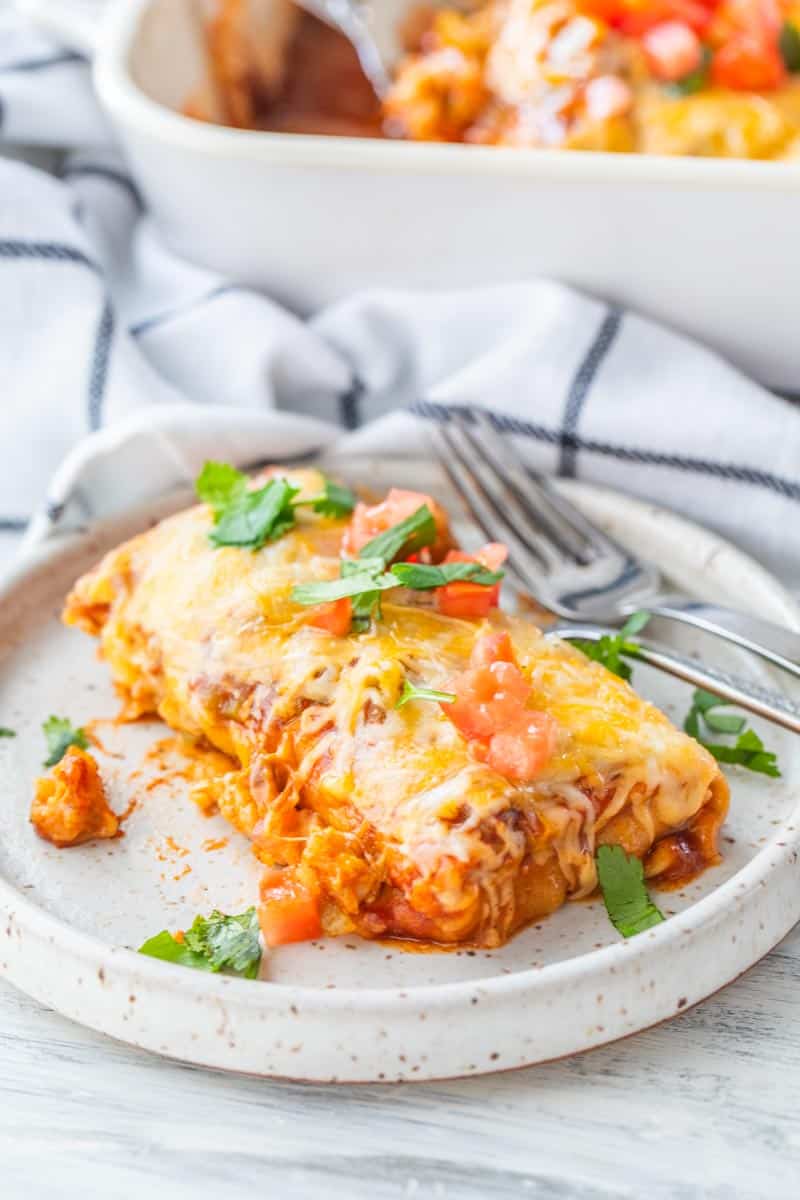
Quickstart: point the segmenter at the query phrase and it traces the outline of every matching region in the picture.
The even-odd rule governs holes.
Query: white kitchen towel
[[[303,322],[264,295],[176,258],[160,240],[125,165],[103,140],[104,125],[88,91],[86,68],[76,57],[8,19],[0,29],[0,104],[8,137],[67,146],[61,179],[10,160],[0,160],[0,527],[21,532],[36,513],[29,537],[81,524],[194,476],[206,456],[252,464],[334,445],[351,452],[416,453],[424,449],[426,423],[446,417],[448,406],[483,406],[536,468],[607,484],[670,506],[724,533],[780,572],[788,582],[800,583],[800,409],[760,388],[702,347],[631,313],[622,312],[549,281],[450,293],[364,292]]]

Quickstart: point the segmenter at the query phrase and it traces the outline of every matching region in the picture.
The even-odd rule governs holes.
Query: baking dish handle
[[[16,0],[16,7],[28,17],[42,32],[52,36],[67,47],[90,57],[94,54],[103,17],[108,6],[109,0]]]

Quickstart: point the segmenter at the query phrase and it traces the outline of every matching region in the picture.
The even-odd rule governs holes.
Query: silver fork
[[[487,414],[480,410],[449,411],[447,418],[428,427],[435,453],[472,517],[489,540],[505,542],[509,548],[508,572],[517,585],[558,616],[577,622],[588,621],[618,627],[637,609],[700,629],[751,651],[800,679],[800,635],[765,620],[723,607],[664,592],[658,568],[637,558],[589,520],[552,485],[525,465],[510,442],[499,435]]]

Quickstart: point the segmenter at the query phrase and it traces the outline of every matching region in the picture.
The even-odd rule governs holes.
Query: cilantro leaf
[[[325,477],[323,493],[305,500],[294,500],[300,490],[281,477],[271,478],[262,488],[251,490],[247,475],[226,463],[207,461],[196,482],[197,496],[212,508],[214,515],[214,527],[208,537],[215,546],[238,546],[259,550],[266,542],[277,540],[295,525],[295,509],[307,505],[320,514],[334,517],[347,515],[355,507],[356,497],[350,490]]]
[[[305,606],[315,605],[330,602],[347,597],[358,597],[363,594],[376,593],[398,586],[394,574],[377,574],[367,571],[355,571],[337,579],[311,582],[294,586],[291,592],[291,598],[295,603]]]
[[[766,750],[759,736],[751,729],[746,728],[746,719],[737,713],[721,713],[716,710],[727,705],[727,701],[699,688],[693,692],[692,705],[684,721],[684,730],[693,737],[721,763],[741,766],[751,771],[773,777],[780,777],[776,754]],[[703,735],[702,724],[715,733],[739,735],[734,746],[707,741]]]
[[[355,632],[364,632],[369,626],[373,618],[380,621],[382,615],[379,589],[373,589],[351,596],[351,610],[352,614],[351,629]],[[342,578],[349,578],[365,571],[376,577],[383,574],[383,563],[381,559],[370,558],[361,560],[344,559],[341,563],[340,572]]]
[[[753,729],[748,729],[740,736],[734,746],[701,741],[702,745],[721,763],[739,765],[754,772],[777,778],[782,774],[778,768],[776,754],[766,750],[761,740]]]
[[[666,85],[666,90],[675,96],[684,96],[696,94],[709,84],[709,70],[712,56],[707,47],[703,47],[701,62],[695,69],[681,78]]]
[[[13,738],[17,736],[15,731],[8,727],[0,726],[0,738]]]
[[[256,490],[234,491],[230,500],[215,516],[215,524],[208,537],[215,546],[237,546],[258,550],[269,541],[275,540],[288,531],[296,522],[291,501],[300,489],[290,484],[285,479],[277,477],[269,480],[265,486]]]
[[[163,930],[144,942],[137,952],[148,956],[196,969],[210,972],[214,970],[205,954],[193,952],[185,942],[177,939],[167,930]]]
[[[297,502],[310,504],[314,511],[322,515],[333,517],[343,517],[352,512],[357,502],[357,497],[350,489],[331,480],[326,477],[323,494],[308,501]]]
[[[722,706],[726,703],[722,698],[702,689],[696,689],[693,694],[693,707],[703,714],[714,708]]]
[[[418,686],[406,679],[404,682],[402,691],[395,705],[396,710],[400,708],[410,701],[419,700],[431,701],[443,703],[453,703],[456,699],[456,694],[423,686]]]
[[[792,73],[800,72],[800,32],[795,24],[790,20],[785,20],[780,31],[778,43],[781,56],[788,71]]]
[[[460,562],[444,563],[437,566],[413,563],[401,562],[393,565],[390,569],[404,587],[416,590],[429,590],[457,581],[466,580],[482,585],[491,586],[501,581],[504,576],[504,571],[491,571],[478,562]]]
[[[610,920],[619,933],[626,938],[632,937],[664,921],[664,916],[651,900],[645,886],[642,862],[633,855],[628,856],[621,845],[603,845],[597,848],[596,861],[598,879],[605,906]]]
[[[649,622],[651,618],[651,614],[645,610],[639,610],[630,615],[622,627],[618,636],[624,641],[642,631]]]
[[[408,517],[378,535],[363,546],[359,554],[359,558],[373,557],[382,559],[385,564],[390,563],[404,551],[408,554],[413,553],[435,542],[437,535],[435,520],[428,506],[424,504]]]
[[[746,721],[744,717],[734,714],[726,714],[708,710],[704,715],[706,726],[715,732],[727,734],[739,734],[745,729]]]
[[[577,638],[568,638],[586,657],[603,665],[610,671],[626,681],[630,681],[632,677],[632,669],[622,656],[637,657],[639,653],[638,644],[628,640],[642,630],[650,620],[651,614],[644,610],[640,610],[631,615],[616,635],[604,635],[596,641]]]
[[[251,907],[242,914],[227,915],[215,910],[206,918],[198,915],[181,941],[165,930],[146,941],[139,949],[139,953],[196,969],[215,973],[221,971],[251,979],[258,976],[262,952],[259,936],[259,926],[255,908]]]
[[[43,765],[48,768],[56,765],[61,760],[68,749],[73,745],[86,751],[89,747],[89,742],[82,728],[73,727],[68,718],[62,718],[52,715],[42,725],[46,741],[48,753]]]
[[[206,461],[195,485],[198,498],[212,507],[216,517],[220,516],[225,507],[237,500],[248,490],[248,477],[229,464],[215,461]]]
[[[215,909],[208,918],[198,916],[185,934],[185,943],[193,952],[205,955],[213,971],[223,970],[249,978],[257,977],[262,953],[259,937],[259,923],[255,908],[251,907],[242,914],[228,916]]]

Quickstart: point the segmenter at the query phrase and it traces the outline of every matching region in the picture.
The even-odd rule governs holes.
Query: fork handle
[[[637,606],[645,608],[653,615],[689,625],[715,635],[756,654],[800,679],[800,634],[759,618],[720,606],[680,597],[670,597],[662,600]],[[628,606],[629,611],[634,611],[635,606]]]

